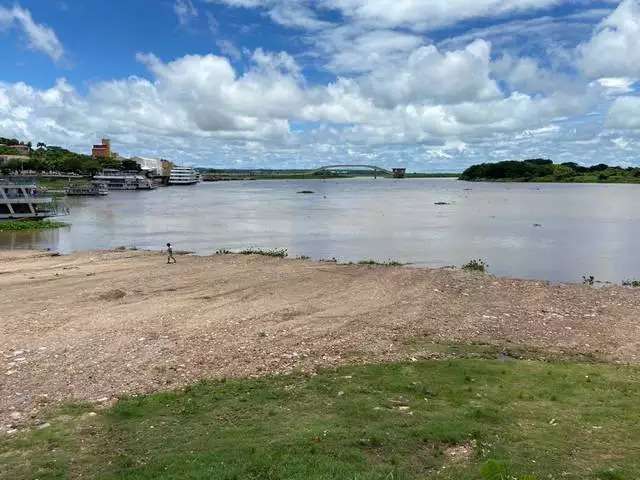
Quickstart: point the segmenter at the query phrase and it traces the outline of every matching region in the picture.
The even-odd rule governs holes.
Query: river
[[[407,179],[401,180],[359,178],[335,180],[281,181],[277,180],[207,183],[191,186],[162,188],[152,191],[112,192],[106,197],[72,197],[65,199],[72,213],[63,219],[71,227],[54,230],[26,232],[0,232],[0,248],[47,248],[65,253],[122,246],[159,250],[169,241],[177,249],[209,254],[221,248],[238,249],[247,247],[286,248],[291,256],[305,255],[315,259],[334,257],[341,261],[372,259],[383,261],[391,259],[420,266],[458,266],[472,259],[482,259],[488,263],[490,272],[500,276],[574,282],[581,281],[583,275],[594,275],[598,280],[615,282],[640,277],[640,256],[637,252],[640,235],[640,185],[618,185],[466,183],[451,179]],[[299,194],[303,190],[312,190],[314,194]]]

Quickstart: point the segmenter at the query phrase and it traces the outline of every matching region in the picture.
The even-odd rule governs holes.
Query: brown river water
[[[449,179],[406,179],[402,180],[359,178],[335,180],[277,180],[207,183],[190,186],[159,188],[153,191],[111,192],[107,197],[72,197],[64,199],[72,214],[60,220],[70,223],[68,228],[28,232],[0,232],[0,248],[47,248],[65,253],[122,246],[158,250],[170,241],[176,250],[188,250],[200,254],[210,254],[221,248],[238,249],[249,247],[288,249],[290,256],[305,255],[315,259],[334,257],[342,262],[372,259],[383,261],[391,259],[420,266],[458,266],[472,259],[482,259],[488,263],[490,272],[497,275],[558,281],[581,282],[583,275],[594,275],[598,280],[617,282],[627,279],[640,279],[640,257],[637,253],[640,233],[640,185],[525,184],[470,183]],[[314,194],[299,194],[303,190],[312,190]]]

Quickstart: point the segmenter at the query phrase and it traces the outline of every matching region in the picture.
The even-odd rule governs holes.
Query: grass
[[[359,261],[357,265],[378,266],[392,267],[397,266],[403,266],[404,264],[394,260],[389,260],[385,262],[380,262],[371,259]]]
[[[268,378],[203,382],[179,391],[123,399],[113,407],[90,417],[88,405],[68,406],[49,419],[49,428],[0,437],[0,479],[40,479],[87,478],[137,480],[150,479],[291,479],[410,480],[415,479],[484,480],[630,480],[640,478],[640,404],[640,368],[604,364],[454,359],[448,360],[344,367],[314,375],[298,374]]]
[[[235,252],[225,248],[220,249],[216,251],[217,255],[239,254],[244,255],[258,255],[271,257],[284,258],[288,256],[288,249],[266,249],[254,248],[252,247]]]
[[[51,220],[10,220],[8,221],[0,221],[0,231],[13,231],[34,230],[51,229],[65,227],[69,224]]]
[[[472,271],[484,273],[486,272],[488,268],[488,264],[483,261],[484,260],[479,259],[477,260],[472,260],[466,264],[462,266],[462,269],[468,271]]]

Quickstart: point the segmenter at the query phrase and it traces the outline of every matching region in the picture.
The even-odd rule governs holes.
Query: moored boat
[[[88,185],[84,185],[72,184],[65,188],[65,193],[69,196],[99,196],[108,195],[109,190],[107,184],[103,182],[99,181],[94,181]]]
[[[58,206],[52,197],[47,195],[37,187],[35,181],[25,180],[18,181],[4,180],[0,179],[0,220],[7,219],[38,219],[51,217],[60,215],[64,213]]]
[[[195,184],[199,182],[199,174],[194,169],[190,167],[178,166],[174,166],[171,171],[169,182],[170,185],[190,185]]]

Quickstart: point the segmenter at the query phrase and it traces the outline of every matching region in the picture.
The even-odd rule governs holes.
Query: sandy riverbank
[[[106,402],[121,394],[173,388],[205,377],[251,375],[315,368],[354,361],[396,359],[420,355],[420,342],[485,342],[502,346],[524,346],[555,352],[590,355],[609,361],[640,363],[640,291],[621,287],[596,289],[578,285],[549,286],[542,282],[501,279],[458,271],[337,265],[308,261],[233,255],[206,257],[182,256],[176,265],[167,266],[163,255],[148,252],[124,251],[120,252],[90,252],[57,257],[43,252],[0,252],[0,430],[36,419],[43,408],[71,399]]]

